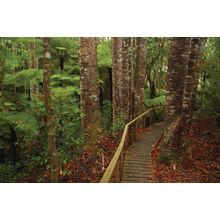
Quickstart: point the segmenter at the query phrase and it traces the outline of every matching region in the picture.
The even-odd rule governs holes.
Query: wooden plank
[[[122,181],[125,182],[135,182],[144,183],[148,182],[150,178],[144,177],[146,178],[123,178]]]
[[[152,166],[151,161],[151,154],[150,154],[155,142],[160,136],[161,133],[163,129],[162,129],[161,125],[156,124],[152,126],[151,132],[147,132],[143,137],[140,143],[133,143],[127,151],[126,149],[126,154],[124,164],[124,168],[123,173],[122,182],[153,182]],[[150,177],[148,178],[143,178],[145,177]]]
[[[125,160],[124,165],[129,164],[127,165],[131,164],[144,165],[148,165],[152,163],[149,161],[135,160]]]
[[[131,176],[129,175],[134,176],[147,176],[152,175],[152,172],[147,171],[143,171],[137,172],[129,171],[124,173],[123,174],[123,178],[126,176]]]
[[[115,171],[116,171],[116,167],[124,151],[126,140],[128,137],[128,131],[131,125],[135,123],[140,119],[147,116],[147,115],[151,114],[152,110],[154,110],[162,108],[163,107],[155,107],[157,108],[152,108],[140,115],[125,125],[125,126],[121,140],[119,145],[117,149],[104,174],[100,181],[101,183],[105,183],[110,182],[113,176]]]

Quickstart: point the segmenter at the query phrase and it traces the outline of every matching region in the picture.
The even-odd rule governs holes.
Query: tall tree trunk
[[[184,81],[187,70],[187,66],[188,62],[190,46],[190,38],[184,38],[172,38],[170,50],[168,60],[168,66],[167,87],[167,91],[165,113],[165,123],[167,128],[165,129],[163,140],[161,144],[160,155],[160,161],[169,163],[175,161],[179,154],[179,145],[180,129],[180,125],[181,121],[180,119],[182,108]]]
[[[190,43],[190,38],[182,37],[180,38],[173,38],[171,42],[171,46],[168,59],[168,66],[167,87],[166,106],[165,111],[166,119],[166,123],[169,123],[173,121],[173,119],[180,115],[182,108],[183,93],[184,83],[184,79],[187,69],[186,70],[189,55]]]
[[[81,111],[83,115],[81,119],[81,127],[82,133],[85,137],[87,141],[92,140],[100,133],[101,125],[101,116],[99,102],[99,79],[97,65],[97,45],[96,38],[89,37],[91,38],[80,38],[80,90],[81,92],[80,97],[80,101]]]
[[[113,88],[112,92],[113,96],[112,95],[113,101],[113,125],[116,125],[122,119],[126,124],[132,117],[132,101],[133,83],[133,79],[132,56],[132,39],[127,37],[124,38],[113,38],[112,41],[112,76]]]
[[[107,84],[109,89],[108,90],[108,94],[110,102],[112,103],[112,68],[108,68],[108,83]]]
[[[36,51],[36,46],[35,39],[32,40],[34,41],[31,41],[29,45],[30,57],[30,67],[31,69],[35,69],[37,68],[37,64]]]
[[[137,116],[144,112],[144,89],[146,82],[146,59],[147,51],[146,38],[138,37],[136,40],[137,47],[136,48],[136,66],[134,80],[134,94],[135,98],[134,103],[134,116]]]
[[[180,44],[173,42],[171,48],[177,48],[174,50],[171,49],[171,53],[169,59],[169,64],[168,68],[169,74],[171,73],[168,83],[170,86],[168,91],[168,95],[170,95],[171,99],[168,99],[167,106],[167,115],[166,122],[168,127],[165,132],[163,142],[161,145],[161,150],[160,159],[164,160],[165,158],[170,162],[176,161],[181,157],[183,157],[189,145],[189,133],[191,124],[194,105],[196,96],[196,92],[198,83],[198,62],[201,57],[202,48],[204,40],[204,38],[188,38],[185,43],[185,50],[182,41]],[[183,76],[182,78],[180,69],[184,70]],[[180,79],[182,80],[180,84],[175,85]],[[178,74],[178,77],[173,78],[174,74]],[[178,95],[171,95],[176,94]]]
[[[5,95],[3,82],[5,74],[5,62],[3,59],[1,63],[0,78],[0,84],[1,98],[2,104],[1,102],[2,106],[2,111],[4,112],[8,111],[7,107],[5,105]]]
[[[199,78],[198,69],[198,62],[201,58],[203,45],[205,39],[203,38],[192,38],[191,41],[191,45],[189,58],[187,72],[185,77],[184,88],[183,96],[182,113],[183,120],[182,121],[182,129],[181,140],[182,148],[184,149],[189,146],[189,138],[193,112],[196,99],[196,94],[198,83],[198,76]]]
[[[29,68],[33,69],[37,69],[37,65],[36,52],[36,48],[35,39],[32,39],[34,40],[30,42],[29,47],[30,61]],[[37,91],[36,85],[30,85],[30,96],[32,100],[32,94],[36,95]]]
[[[58,182],[58,166],[57,151],[56,146],[55,125],[55,118],[54,111],[52,105],[52,100],[50,86],[51,68],[50,63],[51,58],[50,49],[49,38],[45,37],[43,39],[44,52],[44,56],[43,69],[44,69],[43,78],[44,98],[47,115],[47,119],[48,139],[48,145],[50,154],[51,172],[51,182]]]
[[[4,87],[3,82],[5,74],[5,60],[3,57],[0,61],[0,84],[1,100],[2,110],[3,112],[7,111],[7,107],[4,105],[5,101]],[[2,36],[1,41],[2,46],[4,46],[4,39]]]
[[[122,112],[122,91],[121,89],[122,85],[121,80],[122,56],[121,49],[122,51],[122,38],[116,37],[114,38],[112,38],[112,101],[113,121],[113,125],[115,125],[121,116]]]
[[[128,37],[123,37],[122,40],[122,89],[122,111],[124,115],[125,122],[131,121],[133,112],[132,109],[132,99],[133,101],[132,95],[134,92],[133,68],[132,63],[132,46],[131,48],[132,42],[132,38]]]

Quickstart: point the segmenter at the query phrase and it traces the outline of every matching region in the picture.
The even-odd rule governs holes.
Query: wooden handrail
[[[130,126],[137,122],[137,121],[146,117],[147,117],[147,115],[151,114],[152,111],[163,108],[163,106],[158,107],[152,108],[140,115],[125,125],[125,126],[121,140],[119,145],[115,153],[106,170],[103,176],[100,181],[100,183],[107,183],[111,182],[111,181],[114,176],[114,174],[119,181],[120,181],[121,177],[120,168],[121,168],[119,162],[124,160],[124,150],[126,142],[127,139],[129,134],[128,133]]]

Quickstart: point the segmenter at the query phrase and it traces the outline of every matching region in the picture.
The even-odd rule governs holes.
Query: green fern
[[[4,81],[4,85],[16,85],[17,87],[22,86],[24,86],[30,84],[36,84],[43,81],[43,75],[42,70],[36,69],[26,69],[14,74],[6,74],[5,77]]]
[[[97,50],[98,58],[98,65],[101,67],[105,66],[110,67],[112,66],[112,56],[111,45],[111,41],[107,40],[102,40],[98,46]]]
[[[11,125],[14,125],[17,130],[25,134],[27,137],[32,138],[37,137],[37,136],[39,132],[39,126],[37,118],[31,115],[24,112],[0,112],[0,120],[5,122]]]
[[[18,59],[8,48],[1,44],[0,45],[0,60],[4,61],[5,62],[5,66],[7,66],[7,65],[15,67],[18,66]]]
[[[80,93],[80,89],[78,87],[74,86],[69,86],[65,87],[62,87],[52,88],[52,93],[54,98],[56,99],[58,97],[62,97],[62,98],[64,97],[73,96],[74,92],[75,93],[79,94]]]
[[[63,84],[68,86],[69,85],[75,85],[79,86],[80,78],[79,76],[70,76],[62,74],[54,74],[51,78],[51,82],[52,80],[51,84],[54,86],[58,86],[60,84],[64,85]]]

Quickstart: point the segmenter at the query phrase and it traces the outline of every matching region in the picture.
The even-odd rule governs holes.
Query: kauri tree
[[[165,120],[166,128],[161,146],[160,160],[163,162],[167,162],[171,163],[174,162],[184,155],[186,151],[187,142],[186,139],[189,135],[189,131],[192,118],[193,108],[195,101],[195,97],[198,81],[198,62],[201,55],[202,48],[204,39],[200,38],[187,38],[172,38],[170,51],[168,61],[167,91],[165,114]]]
[[[82,115],[81,122],[81,130],[83,135],[87,141],[91,140],[97,136],[100,132],[101,126],[101,118],[99,102],[99,79],[97,65],[97,39],[93,37],[88,38],[84,37],[80,39],[80,106]]]
[[[132,39],[128,37],[119,38],[121,37],[116,37],[112,39],[112,82],[113,86],[112,91],[113,121],[113,125],[116,126],[120,122],[127,123],[132,117],[132,100],[133,86],[133,82],[132,47]]]
[[[144,112],[144,92],[146,81],[146,59],[147,49],[146,38],[142,37],[138,37],[137,39],[136,37],[136,58],[134,80],[134,116],[137,116]]]

